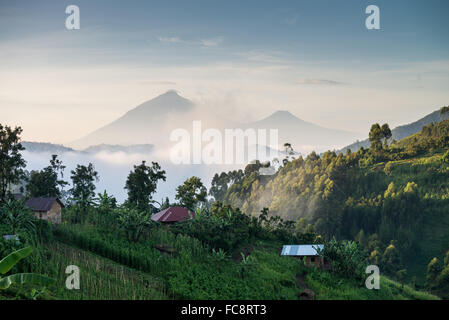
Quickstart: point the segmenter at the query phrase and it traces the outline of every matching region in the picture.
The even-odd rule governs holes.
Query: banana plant
[[[33,284],[45,286],[50,285],[55,283],[55,279],[53,279],[43,275],[32,273],[19,273],[3,277],[0,276],[0,290],[9,288],[13,284]],[[3,275],[10,271],[19,261],[25,258],[32,253],[32,247],[27,247],[13,252],[0,261],[0,275]]]

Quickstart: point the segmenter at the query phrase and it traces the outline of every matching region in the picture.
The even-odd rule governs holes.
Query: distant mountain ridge
[[[326,150],[332,146],[339,145],[343,145],[354,138],[359,134],[341,130],[326,128],[303,120],[297,117],[288,111],[280,110],[261,120],[246,124],[245,128],[266,129],[278,129],[279,137],[279,142],[281,146],[285,143],[291,143],[293,148],[301,153],[306,154],[313,150],[318,151]]]
[[[369,139],[347,144],[362,136],[358,134],[341,130],[327,128],[302,120],[287,110],[279,110],[260,120],[247,123],[238,123],[235,118],[231,120],[220,118],[207,109],[199,110],[193,102],[179,95],[176,91],[171,90],[141,104],[125,113],[123,116],[76,141],[68,147],[46,143],[28,143],[27,149],[36,152],[73,152],[77,150],[83,150],[90,153],[104,151],[108,152],[149,153],[155,149],[165,152],[173,142],[169,139],[172,132],[176,129],[186,129],[191,135],[192,121],[201,119],[203,131],[209,128],[220,129],[265,129],[267,135],[265,145],[274,147],[273,141],[269,141],[270,137],[270,129],[278,129],[278,150],[282,150],[283,143],[290,143],[295,151],[305,155],[313,151],[320,153],[329,150],[339,150],[336,152],[345,152],[348,148],[355,152],[362,147],[369,148]],[[412,123],[396,127],[392,131],[392,139],[399,140],[411,135],[421,130],[423,126],[433,122],[438,122],[449,118],[449,113],[441,115],[439,109],[426,116]],[[256,144],[262,144],[258,140]]]
[[[176,91],[169,91],[140,105],[129,111],[121,117],[76,141],[71,145],[85,147],[90,145],[109,144],[127,145],[132,144],[154,144],[156,149],[165,148],[172,143],[169,138],[173,130],[180,128],[190,131],[193,120],[202,120],[202,131],[209,128],[220,129],[274,129],[278,129],[279,147],[287,142],[291,143],[295,150],[303,153],[307,153],[313,150],[325,150],[332,147],[340,147],[356,139],[359,134],[333,129],[325,128],[300,119],[288,111],[278,111],[263,119],[249,123],[239,123],[234,119],[226,119],[218,117],[213,111],[213,105],[205,109],[200,109],[192,102],[182,97]]]
[[[119,152],[124,152],[130,154],[148,154],[153,152],[154,147],[152,144],[122,145],[113,145],[103,144],[92,146],[82,150],[76,150],[72,148],[59,144],[46,143],[42,142],[33,142],[23,141],[22,144],[25,148],[26,151],[36,153],[41,153],[58,154],[70,152],[76,153],[91,154],[102,152],[114,153]]]
[[[102,145],[91,146],[83,150],[83,152],[90,153],[106,152],[113,153],[118,152],[133,153],[148,154],[152,152],[154,148],[155,147],[151,144],[141,144],[125,146],[120,145],[116,145],[100,144]]]
[[[449,119],[449,112],[442,114],[440,112],[441,108],[420,119],[409,124],[403,125],[397,127],[392,130],[392,139],[396,140],[400,140],[416,133],[420,131],[422,127],[431,123],[437,123],[447,119]],[[370,144],[369,139],[364,140],[355,142],[337,151],[345,153],[348,148],[353,152],[357,152],[361,147],[365,148],[369,148]]]
[[[69,147],[64,146],[60,144],[55,144],[44,142],[34,142],[25,141],[21,142],[26,151],[32,152],[49,153],[56,154],[68,152],[79,152]]]
[[[164,94],[160,95],[153,99],[145,102],[132,109],[116,120],[98,129],[84,137],[71,143],[77,147],[84,147],[103,144],[120,145],[143,144],[154,143],[155,140],[160,140],[154,138],[154,132],[161,133],[164,129],[164,124],[171,114],[177,114],[182,116],[193,110],[194,104],[190,101],[178,95],[176,91],[170,90]]]

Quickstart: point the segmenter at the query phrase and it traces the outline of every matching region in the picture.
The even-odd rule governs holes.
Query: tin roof
[[[3,238],[6,240],[12,240],[19,241],[19,239],[17,235],[3,235]]]
[[[325,246],[322,244],[314,244],[310,245],[284,245],[282,249],[281,255],[294,256],[316,256],[318,255],[317,250],[318,249],[322,250]]]
[[[182,207],[178,206],[173,206],[175,207],[170,207],[164,210],[159,212],[152,215],[151,218],[153,221],[162,222],[176,222],[184,220],[190,219],[191,216],[195,216],[193,212],[190,212],[186,209]]]
[[[59,203],[62,207],[64,206],[60,200],[58,198],[54,197],[48,197],[46,198],[42,197],[38,197],[36,198],[30,198],[30,199],[26,201],[26,204],[31,210],[41,212],[46,212],[51,209],[51,208],[55,201],[59,202]]]

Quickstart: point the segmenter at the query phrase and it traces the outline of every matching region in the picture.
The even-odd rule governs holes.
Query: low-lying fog
[[[127,194],[124,188],[127,176],[132,169],[133,171],[133,165],[138,165],[145,159],[149,165],[153,161],[158,162],[166,173],[166,181],[159,181],[157,188],[157,192],[153,198],[158,201],[165,197],[169,197],[170,201],[175,201],[176,187],[181,184],[188,178],[192,176],[196,176],[200,177],[204,185],[209,189],[212,178],[215,173],[237,169],[244,168],[244,165],[207,165],[203,164],[197,165],[173,164],[169,159],[159,157],[153,154],[127,154],[124,152],[101,152],[93,154],[76,152],[66,152],[58,154],[58,158],[62,161],[66,168],[64,172],[64,180],[71,184],[70,173],[78,164],[86,165],[90,162],[94,164],[96,170],[99,174],[99,180],[96,184],[96,193],[106,190],[110,194],[114,195],[120,203],[127,198]],[[49,161],[51,157],[51,153],[42,153],[30,152],[25,150],[23,153],[24,158],[27,162],[26,170],[40,170],[49,165]],[[65,190],[71,189],[68,185]]]

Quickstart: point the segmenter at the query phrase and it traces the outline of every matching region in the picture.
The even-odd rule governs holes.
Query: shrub
[[[427,269],[426,283],[429,288],[433,288],[436,284],[438,275],[442,270],[442,266],[439,260],[435,257],[429,262]]]
[[[326,261],[330,262],[332,268],[332,272],[346,278],[354,278],[361,281],[364,277],[366,265],[366,253],[356,242],[350,241],[338,241],[334,238],[326,243],[322,250],[318,250],[321,257]]]
[[[213,213],[212,211],[204,210],[198,210],[194,218],[182,223],[173,226],[173,232],[182,233],[194,237],[216,249],[221,249],[228,251],[247,241],[250,237],[250,232],[249,228],[250,222],[250,218],[237,210],[228,209]]]

